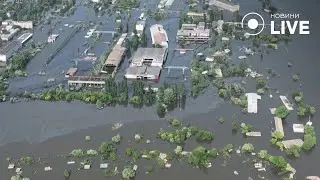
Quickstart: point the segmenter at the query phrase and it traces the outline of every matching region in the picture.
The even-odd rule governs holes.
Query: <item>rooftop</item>
[[[234,12],[238,11],[240,10],[240,6],[239,5],[234,3],[230,0],[210,0],[209,3],[209,5],[213,5],[219,8],[227,10]]]
[[[164,46],[167,46],[167,42],[169,41],[167,35],[167,34],[162,25],[156,24],[150,27],[151,36],[152,40],[152,44],[156,44]]]
[[[209,37],[210,33],[210,29],[205,29],[205,23],[200,21],[198,25],[194,24],[182,24],[181,29],[177,31],[177,36],[181,36],[200,37]]]
[[[276,131],[277,131],[283,134],[284,136],[283,124],[282,123],[282,119],[277,117],[274,117]]]
[[[127,48],[121,47],[117,47],[113,49],[110,53],[108,57],[105,62],[105,65],[118,66],[120,62],[121,58],[123,55],[126,49]]]
[[[105,62],[105,65],[112,66],[118,66],[120,63],[123,55],[126,49],[125,47],[122,47],[124,41],[127,36],[127,33],[123,33],[125,34],[122,34],[114,47],[107,58]]]
[[[7,43],[1,47],[0,48],[0,54],[6,54],[11,50],[16,48],[13,47],[21,46],[21,43],[18,41],[12,41],[8,43]]]
[[[303,144],[303,140],[299,139],[291,139],[293,140],[288,140],[282,141],[283,144],[286,149],[287,149],[295,145],[301,147]]]
[[[146,76],[158,76],[160,74],[161,68],[162,67],[145,66],[132,66],[127,69],[126,75],[132,75],[145,77]]]
[[[256,93],[246,93],[248,105],[248,113],[257,113],[258,109],[257,104],[259,99],[261,99],[261,96]]]
[[[167,49],[165,48],[138,48],[132,59],[131,66],[142,66],[143,61],[146,60],[152,60],[152,64],[162,64],[160,65],[161,67],[163,63],[167,52]]]
[[[187,16],[198,16],[202,17],[206,14],[204,13],[192,12],[188,11],[190,12],[187,12]]]

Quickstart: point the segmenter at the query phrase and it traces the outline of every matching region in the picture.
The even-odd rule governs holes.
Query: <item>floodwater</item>
[[[142,108],[142,109],[115,107],[98,110],[92,105],[83,104],[79,102],[66,103],[62,102],[52,103],[31,101],[16,104],[4,103],[0,104],[1,124],[0,128],[1,164],[0,173],[1,179],[8,179],[12,174],[8,173],[5,158],[8,156],[19,157],[23,154],[29,154],[37,156],[53,156],[57,153],[65,154],[76,148],[96,148],[103,139],[107,140],[116,133],[110,132],[110,127],[104,125],[116,122],[126,123],[120,131],[126,140],[133,138],[135,132],[142,133],[151,138],[153,134],[166,125],[163,121],[156,116],[154,108]],[[319,112],[320,104],[318,94],[320,87],[317,70],[320,65],[318,59],[317,44],[319,40],[320,25],[316,0],[310,0],[306,3],[298,0],[286,0],[275,2],[280,12],[289,13],[299,13],[301,20],[310,20],[311,35],[293,35],[293,41],[285,45],[280,45],[278,50],[272,51],[261,60],[258,55],[248,58],[253,67],[267,76],[265,68],[271,68],[281,76],[270,78],[269,83],[271,88],[279,89],[281,95],[291,96],[291,92],[298,89],[303,90],[305,102],[314,106]],[[252,142],[257,149],[267,149],[273,154],[285,154],[269,146],[270,133],[274,127],[272,115],[268,109],[278,106],[281,102],[274,90],[270,91],[274,98],[269,98],[269,91],[259,102],[258,114],[245,115],[241,113],[241,108],[228,103],[215,96],[216,90],[212,88],[205,91],[205,93],[195,100],[189,98],[185,109],[172,111],[167,115],[180,118],[195,125],[213,130],[216,136],[215,140],[209,147],[220,147],[229,143],[239,146],[246,142]],[[65,47],[52,61],[47,67],[43,67],[46,49],[35,57],[30,63],[27,69],[31,77],[13,79],[9,89],[13,91],[38,90],[43,88],[43,84],[49,77],[57,77],[57,83],[64,82],[62,71],[72,66],[72,58],[81,54],[83,50],[78,53],[76,48],[85,42],[84,37],[86,31],[81,31],[73,37]],[[252,173],[251,166],[246,166],[241,163],[244,157],[236,157],[229,161],[227,168],[221,166],[221,163],[217,162],[206,172],[191,168],[186,171],[186,167],[176,162],[170,170],[154,172],[150,175],[138,174],[138,179],[173,179],[211,179],[215,178],[220,179],[247,179]],[[308,175],[319,175],[318,168],[320,148],[316,147],[310,154],[303,153],[299,159],[289,161],[297,171],[296,179],[302,179]],[[190,63],[187,58],[190,54],[178,57],[170,58],[176,45],[174,41],[178,21],[177,17],[160,22],[167,30],[170,41],[170,54],[166,65],[184,65]],[[262,132],[262,137],[256,138],[243,138],[240,134],[232,135],[231,130],[231,123],[234,119],[243,122],[252,124],[256,130]],[[73,16],[62,20],[57,27],[57,32],[66,23],[70,24],[78,20],[94,19],[92,10],[81,6]],[[286,119],[284,124],[285,134],[285,139],[302,138],[302,135],[292,133],[292,123],[301,123],[294,110]],[[259,12],[266,18],[266,13],[261,12],[261,7],[257,1],[245,0],[239,0],[242,15],[252,11]],[[33,179],[57,179],[62,178],[64,166],[59,160],[56,167],[63,167],[63,168],[48,174],[41,173]],[[75,173],[70,177],[103,179],[102,174],[95,171],[85,173]],[[113,30],[109,24],[113,22],[112,17],[105,15],[96,21],[106,21],[103,30]],[[238,51],[241,46],[242,42],[235,42],[232,48],[234,61],[242,53]],[[93,51],[99,56],[105,49],[107,45],[100,42],[94,46]],[[317,139],[320,139],[319,132],[320,123],[318,119],[318,111],[312,121],[316,130]],[[255,84],[253,80],[247,79],[246,92],[255,92]],[[94,138],[92,146],[84,143],[84,135],[90,135]],[[301,85],[292,81],[291,76],[296,73],[300,73]],[[164,70],[160,81],[171,81],[166,76],[177,76],[174,72],[169,75]],[[171,8],[183,8],[181,1],[176,0]],[[173,151],[175,146],[164,146],[164,152]],[[225,124],[219,124],[217,120],[221,115],[225,118]],[[48,76],[38,76],[37,73],[42,70],[47,71]],[[132,24],[139,15],[138,11],[132,17]],[[269,179],[278,179],[268,172]],[[232,175],[234,170],[239,171],[239,176]],[[293,63],[293,68],[288,68],[287,62]],[[147,29],[154,22],[148,21]],[[119,71],[124,73],[125,66]],[[108,41],[108,34],[103,41]],[[126,66],[127,58],[122,65]],[[192,142],[188,150],[193,148]]]

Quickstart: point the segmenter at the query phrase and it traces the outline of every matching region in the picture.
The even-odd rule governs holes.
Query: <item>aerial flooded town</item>
[[[318,57],[318,44],[320,28],[317,1],[281,0],[2,0],[0,6],[0,180],[55,180],[62,179],[73,180],[134,179],[138,180],[161,179],[191,179],[255,180],[298,179],[319,180],[320,149],[316,141],[320,137],[319,104]]]

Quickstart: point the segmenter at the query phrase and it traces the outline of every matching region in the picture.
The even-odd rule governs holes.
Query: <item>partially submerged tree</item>
[[[250,143],[246,143],[242,146],[241,150],[246,153],[250,153],[254,151],[254,146]]]
[[[135,177],[135,172],[132,167],[126,167],[122,172],[122,177],[127,180],[128,180]]]
[[[282,105],[278,107],[277,106],[275,113],[276,116],[283,119],[283,118],[287,117],[288,113],[289,115],[289,110],[284,106]]]
[[[297,146],[298,145],[294,145],[291,147],[286,149],[286,154],[289,156],[296,157],[296,158],[300,157],[301,147]]]

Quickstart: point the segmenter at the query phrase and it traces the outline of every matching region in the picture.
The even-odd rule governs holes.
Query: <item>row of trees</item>
[[[46,90],[38,94],[34,94],[27,92],[17,95],[24,97],[34,99],[38,99],[46,101],[68,101],[79,100],[87,103],[96,104],[98,108],[102,108],[103,106],[108,105],[117,104],[126,105],[130,103],[134,105],[134,107],[141,107],[144,105],[148,106],[157,105],[157,111],[160,117],[163,117],[167,112],[172,110],[177,107],[181,108],[185,108],[186,97],[186,93],[184,84],[166,84],[162,87],[158,88],[152,88],[150,84],[146,85],[143,81],[139,80],[133,81],[130,85],[125,78],[117,83],[115,79],[110,77],[106,79],[104,91],[90,91],[90,90],[72,91],[65,89],[63,85],[60,85],[54,89]]]

